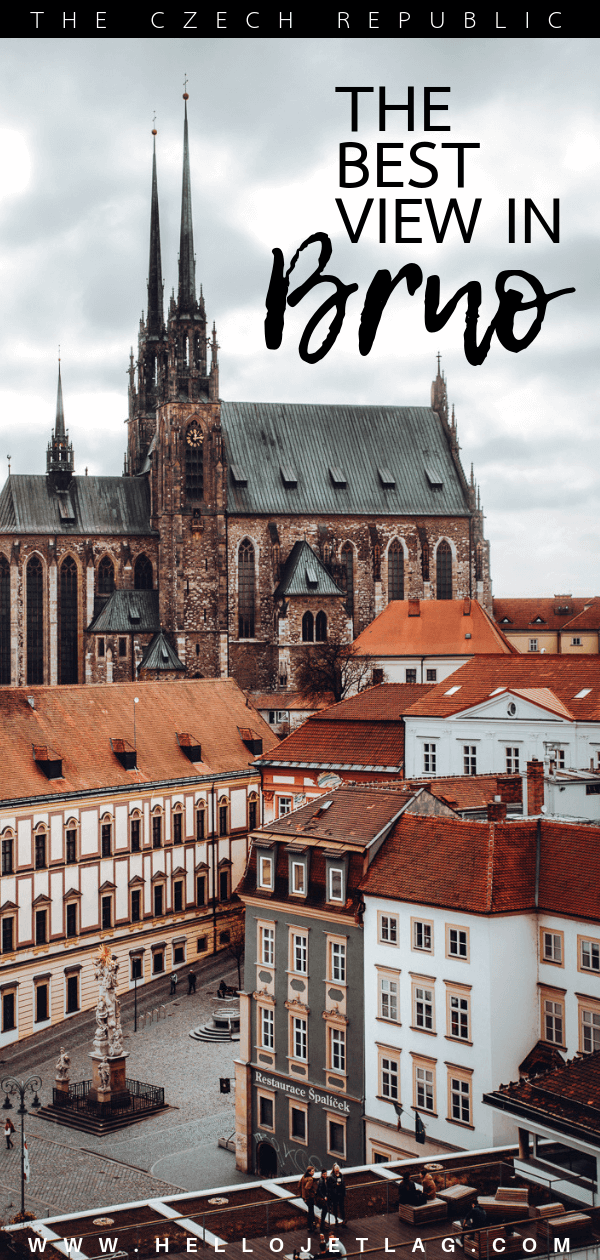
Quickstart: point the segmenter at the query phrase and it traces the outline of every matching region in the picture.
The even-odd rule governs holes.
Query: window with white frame
[[[432,1068],[428,1068],[417,1063],[415,1065],[415,1105],[418,1109],[431,1112],[435,1111],[434,1080],[434,1072]]]
[[[302,861],[292,861],[292,883],[291,892],[297,895],[306,895],[306,864]]]
[[[469,942],[468,929],[447,925],[447,956],[464,960],[468,960]]]
[[[292,809],[292,796],[278,796],[278,817],[283,817],[291,813]]]
[[[423,769],[424,773],[436,773],[437,757],[437,747],[436,743],[430,742],[425,742],[423,746]]]
[[[477,752],[476,745],[463,745],[463,769],[465,775],[477,775]]]
[[[557,769],[561,770],[565,769],[566,764],[565,749],[560,748],[558,749],[551,750],[549,755],[551,760],[555,762]]]
[[[563,964],[563,946],[564,934],[561,932],[553,932],[542,929],[542,955],[543,961],[561,965]]]
[[[398,1021],[398,978],[383,974],[379,974],[379,1014],[381,1018],[396,1022]]]
[[[413,990],[414,1014],[414,1026],[425,1031],[434,1031],[434,996],[433,989],[415,984]]]
[[[520,747],[510,746],[505,748],[505,757],[506,773],[513,774],[519,773],[520,769]]]
[[[259,930],[260,943],[259,952],[260,962],[265,965],[273,966],[275,959],[275,929],[260,925]]]
[[[345,1074],[346,1068],[346,1034],[344,1029],[334,1027],[330,1027],[330,1059],[331,1069]]]
[[[547,997],[543,997],[542,1003],[543,1025],[543,1036],[546,1041],[558,1045],[563,1045],[564,1014],[564,1001],[558,1000]]]
[[[258,854],[258,884],[259,888],[272,890],[273,886],[273,857],[262,854]]]
[[[586,1009],[583,1005],[580,1009],[581,1013],[581,1025],[580,1048],[585,1053],[591,1053],[600,1050],[600,1009]]]
[[[595,940],[579,937],[579,953],[580,969],[596,973],[600,973],[600,940]]]
[[[380,1096],[394,1102],[398,1101],[399,1093],[399,1061],[386,1054],[380,1055]]]
[[[470,1078],[449,1074],[449,1118],[458,1123],[471,1124],[471,1083]]]
[[[575,646],[579,647],[582,646],[582,641],[581,637],[577,636],[571,638],[571,646]]]
[[[379,939],[381,943],[396,945],[398,944],[398,916],[380,913],[379,918]]]
[[[305,934],[292,932],[292,948],[291,952],[292,958],[292,970],[298,973],[307,974],[307,964],[308,938]]]
[[[450,992],[448,996],[448,1036],[457,1039],[470,1041],[470,997],[466,994]]]
[[[344,871],[342,867],[330,866],[328,872],[328,900],[335,901],[341,902],[344,898]]]
[[[327,1154],[346,1159],[346,1121],[336,1116],[336,1119],[328,1117],[327,1124]]]
[[[433,923],[429,921],[413,920],[412,921],[412,945],[413,949],[425,952],[432,952],[433,934]]]
[[[346,946],[343,942],[332,940],[330,943],[330,979],[337,982],[345,983],[346,977]]]
[[[292,1017],[292,1049],[294,1058],[301,1061],[306,1061],[308,1057],[307,1050],[307,1019],[299,1017]]]
[[[274,1011],[272,1007],[260,1007],[260,1043],[262,1048],[270,1050],[274,1050]]]
[[[528,651],[531,652],[538,652],[538,638],[529,638],[529,642]]]

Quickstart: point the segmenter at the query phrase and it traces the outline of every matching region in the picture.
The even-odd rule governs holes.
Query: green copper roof
[[[285,564],[282,576],[274,595],[274,599],[297,595],[318,597],[329,596],[343,596],[344,593],[330,575],[316,554],[306,541],[300,541],[295,543]]]
[[[161,629],[154,637],[146,649],[139,666],[139,670],[185,671],[185,667],[182,663]]]

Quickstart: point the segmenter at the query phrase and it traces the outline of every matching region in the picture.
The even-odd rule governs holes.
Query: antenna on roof
[[[10,478],[11,472],[11,455],[7,455],[8,467],[8,475]]]
[[[134,723],[134,748],[137,752],[136,731],[136,711],[135,707],[139,702],[139,698],[135,696],[133,701],[134,705],[133,715]]]

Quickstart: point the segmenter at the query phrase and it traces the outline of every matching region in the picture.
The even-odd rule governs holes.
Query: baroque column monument
[[[129,1092],[126,1082],[126,1061],[128,1054],[123,1048],[123,1036],[120,1015],[120,1005],[117,995],[117,976],[119,964],[107,945],[99,946],[98,955],[94,962],[95,977],[99,986],[99,994],[96,1009],[96,1030],[91,1054],[92,1064],[92,1083],[89,1097],[98,1102],[118,1102],[121,1106],[129,1103]]]

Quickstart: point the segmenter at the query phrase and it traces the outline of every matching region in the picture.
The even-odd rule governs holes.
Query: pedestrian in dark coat
[[[196,975],[194,971],[190,970],[187,977],[188,981],[188,995],[196,992]]]
[[[328,1212],[332,1213],[335,1219],[336,1225],[345,1225],[345,1197],[346,1189],[343,1176],[338,1165],[334,1164],[332,1170],[327,1179],[328,1191]]]
[[[322,1170],[319,1178],[316,1183],[316,1206],[320,1209],[321,1217],[321,1224],[322,1228],[327,1223],[328,1201],[328,1182],[326,1170]]]

